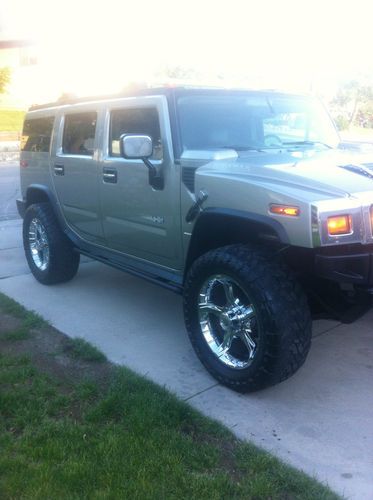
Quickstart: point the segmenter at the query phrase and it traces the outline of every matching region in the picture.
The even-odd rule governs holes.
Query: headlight
[[[312,217],[312,234],[314,247],[318,245],[317,236],[320,236],[319,244],[322,246],[328,246],[352,244],[373,242],[371,235],[370,225],[373,218],[372,192],[367,192],[366,196],[369,201],[365,206],[360,198],[351,196],[340,197],[332,200],[327,200],[319,201],[313,204],[311,213]]]
[[[328,231],[329,235],[334,236],[344,235],[348,235],[353,233],[352,226],[352,219],[351,215],[341,215],[337,216],[328,217],[327,222]]]

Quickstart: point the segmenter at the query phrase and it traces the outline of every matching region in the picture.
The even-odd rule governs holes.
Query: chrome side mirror
[[[146,135],[125,134],[120,137],[120,152],[122,157],[126,159],[141,159],[147,167],[149,171],[149,184],[155,189],[162,190],[164,186],[164,180],[162,174],[158,171],[157,167],[153,165],[149,159],[153,153],[153,142],[151,137]]]
[[[153,144],[151,136],[143,135],[125,134],[120,137],[120,148],[121,156],[127,159],[142,159],[151,157],[153,153]]]

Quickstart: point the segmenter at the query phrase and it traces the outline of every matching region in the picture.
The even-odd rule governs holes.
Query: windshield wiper
[[[333,149],[332,146],[320,141],[313,141],[305,140],[303,141],[295,141],[283,142],[283,145],[297,146],[308,145],[310,146],[321,145],[329,149]]]

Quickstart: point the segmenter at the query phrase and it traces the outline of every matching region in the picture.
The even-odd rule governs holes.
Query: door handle
[[[63,176],[64,174],[64,165],[60,164],[55,164],[54,167],[54,171],[55,175]]]
[[[117,183],[117,173],[116,169],[110,168],[104,168],[103,173],[103,181],[106,183]]]

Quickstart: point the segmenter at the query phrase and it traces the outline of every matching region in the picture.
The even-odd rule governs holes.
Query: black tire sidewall
[[[242,275],[239,274],[229,266],[219,264],[219,266],[210,265],[205,267],[198,273],[198,277],[194,282],[190,290],[191,303],[186,304],[189,310],[188,315],[191,322],[191,331],[196,333],[189,336],[199,356],[203,361],[208,360],[208,365],[212,366],[213,370],[217,370],[224,377],[237,381],[246,380],[256,373],[259,367],[262,363],[262,358],[265,351],[265,344],[268,340],[268,336],[262,333],[270,330],[270,314],[263,305],[262,297],[258,290],[254,287],[250,286],[242,279]],[[200,290],[204,282],[210,277],[217,274],[222,274],[232,278],[242,289],[247,295],[254,308],[258,324],[259,338],[259,344],[252,363],[247,368],[241,369],[234,369],[221,362],[213,353],[206,342],[201,332],[198,314],[198,299]]]
[[[48,203],[31,204],[26,211],[23,222],[23,242],[26,258],[31,271],[34,276],[40,283],[47,284],[54,284],[70,280],[76,274],[79,264],[79,254],[73,251],[72,245],[60,228],[57,219]],[[32,219],[37,219],[44,228],[48,242],[49,248],[49,262],[46,269],[42,270],[37,267],[32,257],[29,240],[29,230]]]
[[[263,272],[258,264],[258,269],[253,269],[249,260],[237,258],[230,259],[226,256],[234,255],[237,245],[216,250],[204,255],[194,263],[187,277],[184,298],[184,312],[186,325],[191,342],[199,358],[211,374],[222,383],[236,390],[242,391],[255,390],[272,384],[284,378],[280,373],[283,364],[294,337],[294,332],[289,331],[287,318],[292,314],[292,310],[282,310],[289,305],[282,300],[273,296],[275,287],[272,287],[272,280],[271,272]],[[259,341],[253,362],[245,369],[234,369],[221,362],[211,350],[206,341],[201,331],[198,314],[198,301],[199,293],[203,283],[210,277],[217,274],[224,274],[233,279],[248,296],[254,308],[259,331]],[[259,263],[267,258],[254,250],[255,255],[260,255]],[[241,245],[241,255],[245,253]],[[306,310],[305,315],[310,313]]]
[[[26,211],[23,222],[23,241],[26,258],[29,266],[32,273],[38,280],[38,281],[42,281],[48,274],[51,263],[52,254],[51,247],[50,239],[47,228],[45,226],[43,219],[43,213],[40,209],[39,205],[31,205]],[[33,259],[30,247],[29,236],[29,231],[31,223],[33,219],[37,219],[43,227],[45,231],[48,243],[50,253],[48,267],[44,270],[42,270],[37,267]]]

